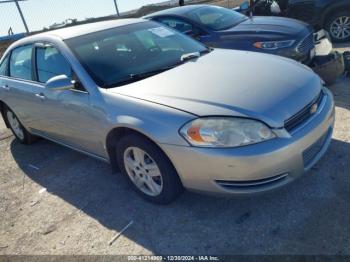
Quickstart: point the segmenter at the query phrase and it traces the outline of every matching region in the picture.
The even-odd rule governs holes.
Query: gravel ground
[[[131,190],[120,176],[114,175],[108,165],[47,141],[42,140],[31,146],[20,145],[0,125],[0,254],[172,254],[333,254],[350,255],[350,131],[350,79],[343,78],[330,88],[335,95],[337,117],[334,135],[329,151],[318,165],[301,179],[284,189],[261,196],[242,199],[217,198],[188,193],[184,193],[179,200],[168,206],[156,206],[143,201]],[[111,245],[107,243],[131,221],[134,223]]]

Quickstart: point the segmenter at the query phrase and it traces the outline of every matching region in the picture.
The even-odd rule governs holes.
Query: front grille
[[[216,180],[215,182],[222,187],[228,189],[234,190],[234,189],[238,190],[251,189],[256,189],[260,187],[266,186],[270,186],[281,183],[283,181],[287,178],[288,174],[289,173],[285,173],[285,174],[278,175],[276,176],[258,180],[243,181],[221,180]]]
[[[304,166],[306,168],[308,168],[315,158],[321,151],[325,143],[331,132],[331,130],[330,130],[325,134],[312,145],[303,152],[303,156]]]
[[[306,121],[313,115],[312,108],[316,103],[318,107],[319,108],[324,97],[324,95],[323,91],[321,91],[317,98],[310,103],[300,111],[296,114],[290,118],[286,120],[284,125],[285,129],[289,132],[293,131],[293,130],[302,124]]]
[[[299,43],[297,47],[297,51],[302,54],[308,55],[307,54],[311,53],[310,52],[315,46],[314,35],[312,34],[314,33],[310,34],[306,37]]]

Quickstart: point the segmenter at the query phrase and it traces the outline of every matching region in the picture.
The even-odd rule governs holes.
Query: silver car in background
[[[334,121],[334,105],[333,98],[318,76],[305,66],[291,60],[275,56],[249,52],[217,49],[211,50],[192,39],[157,23],[138,19],[103,22],[67,28],[27,37],[11,45],[0,61],[0,104],[3,117],[6,123],[20,142],[30,144],[40,136],[109,163],[124,175],[145,199],[158,203],[168,203],[176,198],[184,188],[197,191],[229,195],[257,193],[277,188],[295,180],[312,167],[326,151],[331,140]]]

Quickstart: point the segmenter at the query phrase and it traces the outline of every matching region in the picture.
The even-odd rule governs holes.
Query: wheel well
[[[343,4],[345,5],[340,5],[325,11],[324,16],[323,14],[322,22],[324,28],[326,26],[328,21],[330,17],[334,15],[338,12],[341,12],[350,8],[350,4]]]
[[[6,117],[5,116],[5,110],[6,104],[4,102],[0,101],[0,108],[1,114],[7,128],[9,128],[9,124]]]
[[[127,134],[136,134],[143,137],[151,142],[163,151],[154,141],[147,136],[133,129],[125,127],[119,127],[110,131],[106,139],[106,146],[109,157],[110,163],[112,167],[112,169],[116,172],[120,171],[120,168],[118,167],[117,158],[117,151],[116,149],[117,141]]]

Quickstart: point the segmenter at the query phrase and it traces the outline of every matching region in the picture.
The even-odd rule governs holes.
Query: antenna
[[[250,0],[250,4],[249,7],[250,5],[249,11],[249,15],[252,20],[253,16],[253,13],[255,2],[254,0]]]

